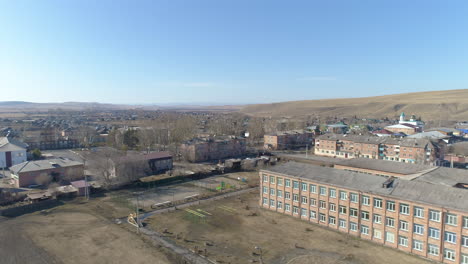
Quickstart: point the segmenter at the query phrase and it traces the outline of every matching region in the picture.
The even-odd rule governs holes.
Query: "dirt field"
[[[11,219],[0,219],[0,249],[1,263],[9,264],[34,263],[100,263],[156,263],[160,264],[172,263],[164,253],[144,240],[134,232],[116,224],[111,221],[114,210],[103,203],[92,202],[87,204],[72,203],[43,212],[38,212]],[[124,214],[126,210],[121,208],[122,212],[116,209],[116,214]],[[102,212],[107,218],[98,214]]]
[[[260,251],[255,249],[255,245],[262,248],[263,258],[264,263],[278,264],[282,263],[297,264],[373,264],[377,263],[382,264],[400,263],[417,264],[430,263],[422,259],[385,247],[324,228],[287,216],[261,209],[258,205],[258,193],[250,193],[234,198],[230,198],[191,208],[195,211],[206,215],[205,222],[183,210],[172,213],[167,213],[153,216],[146,220],[150,228],[162,232],[167,229],[166,234],[171,237],[179,244],[193,249],[204,251],[206,247],[208,257],[220,263],[249,263],[254,260],[259,261]],[[248,216],[254,214],[257,216]]]
[[[148,211],[152,210],[151,205],[160,203],[177,201],[186,199],[187,197],[199,195],[199,196],[212,195],[218,192],[216,188],[224,184],[225,188],[230,190],[235,189],[247,188],[252,185],[258,184],[258,172],[236,172],[232,173],[221,174],[203,179],[165,186],[150,188],[135,188],[116,191],[111,194],[110,195],[114,201],[128,208],[136,208],[136,195],[138,192],[138,202],[140,210]]]

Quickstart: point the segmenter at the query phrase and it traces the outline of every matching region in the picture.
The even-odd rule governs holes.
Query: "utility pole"
[[[258,246],[256,246],[255,249],[260,251],[258,252],[260,253],[259,256],[260,264],[263,264],[263,255],[262,248]]]
[[[308,158],[308,144],[306,144],[306,153],[305,157]]]
[[[136,219],[137,233],[139,233],[139,202],[138,195],[140,194],[137,194],[136,199]]]

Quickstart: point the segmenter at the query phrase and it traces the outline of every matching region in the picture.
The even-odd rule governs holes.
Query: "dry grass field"
[[[0,219],[0,255],[2,264],[15,264],[26,263],[30,264],[81,263],[111,264],[118,263],[126,264],[131,263],[150,263],[163,264],[174,263],[160,250],[150,244],[132,230],[128,230],[125,226],[119,226],[111,221],[113,216],[124,215],[128,213],[125,208],[110,207],[105,203],[93,201],[85,204],[71,203],[42,212],[33,213],[10,219]]]
[[[404,112],[408,115],[414,114],[421,117],[425,120],[468,120],[468,89],[462,90],[454,90],[400,94],[361,98],[314,100],[295,101],[267,104],[248,105],[240,111],[249,115],[260,116],[295,116],[314,115],[327,116],[350,117],[354,116],[372,118],[395,117]]]
[[[259,250],[254,250],[255,246],[260,246],[263,250],[263,263],[276,264],[386,264],[398,263],[417,264],[429,263],[428,261],[382,246],[324,228],[287,216],[258,208],[258,193],[254,192],[237,197],[212,202],[191,208],[191,210],[212,214],[204,221],[200,220],[183,210],[153,216],[146,220],[149,227],[162,233],[167,229],[166,234],[179,244],[191,249],[206,250],[209,258],[220,263],[250,263],[254,260],[259,261]]]

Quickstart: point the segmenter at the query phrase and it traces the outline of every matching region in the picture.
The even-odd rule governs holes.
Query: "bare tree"
[[[52,180],[52,178],[49,174],[45,173],[41,173],[35,180],[35,181],[38,185],[42,185],[46,186],[50,184]]]
[[[251,118],[249,121],[248,125],[247,130],[249,133],[249,142],[255,145],[256,144],[264,137],[265,133],[265,127],[263,118]]]

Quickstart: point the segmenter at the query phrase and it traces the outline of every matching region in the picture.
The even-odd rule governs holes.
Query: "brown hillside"
[[[414,114],[428,120],[468,120],[468,89],[461,90],[453,90],[400,94],[360,98],[336,99],[314,100],[295,101],[267,104],[248,105],[241,109],[241,112],[251,115],[258,116],[299,116],[310,115],[329,116],[350,117],[355,115],[359,117],[373,118],[392,117],[404,112],[408,115]]]

